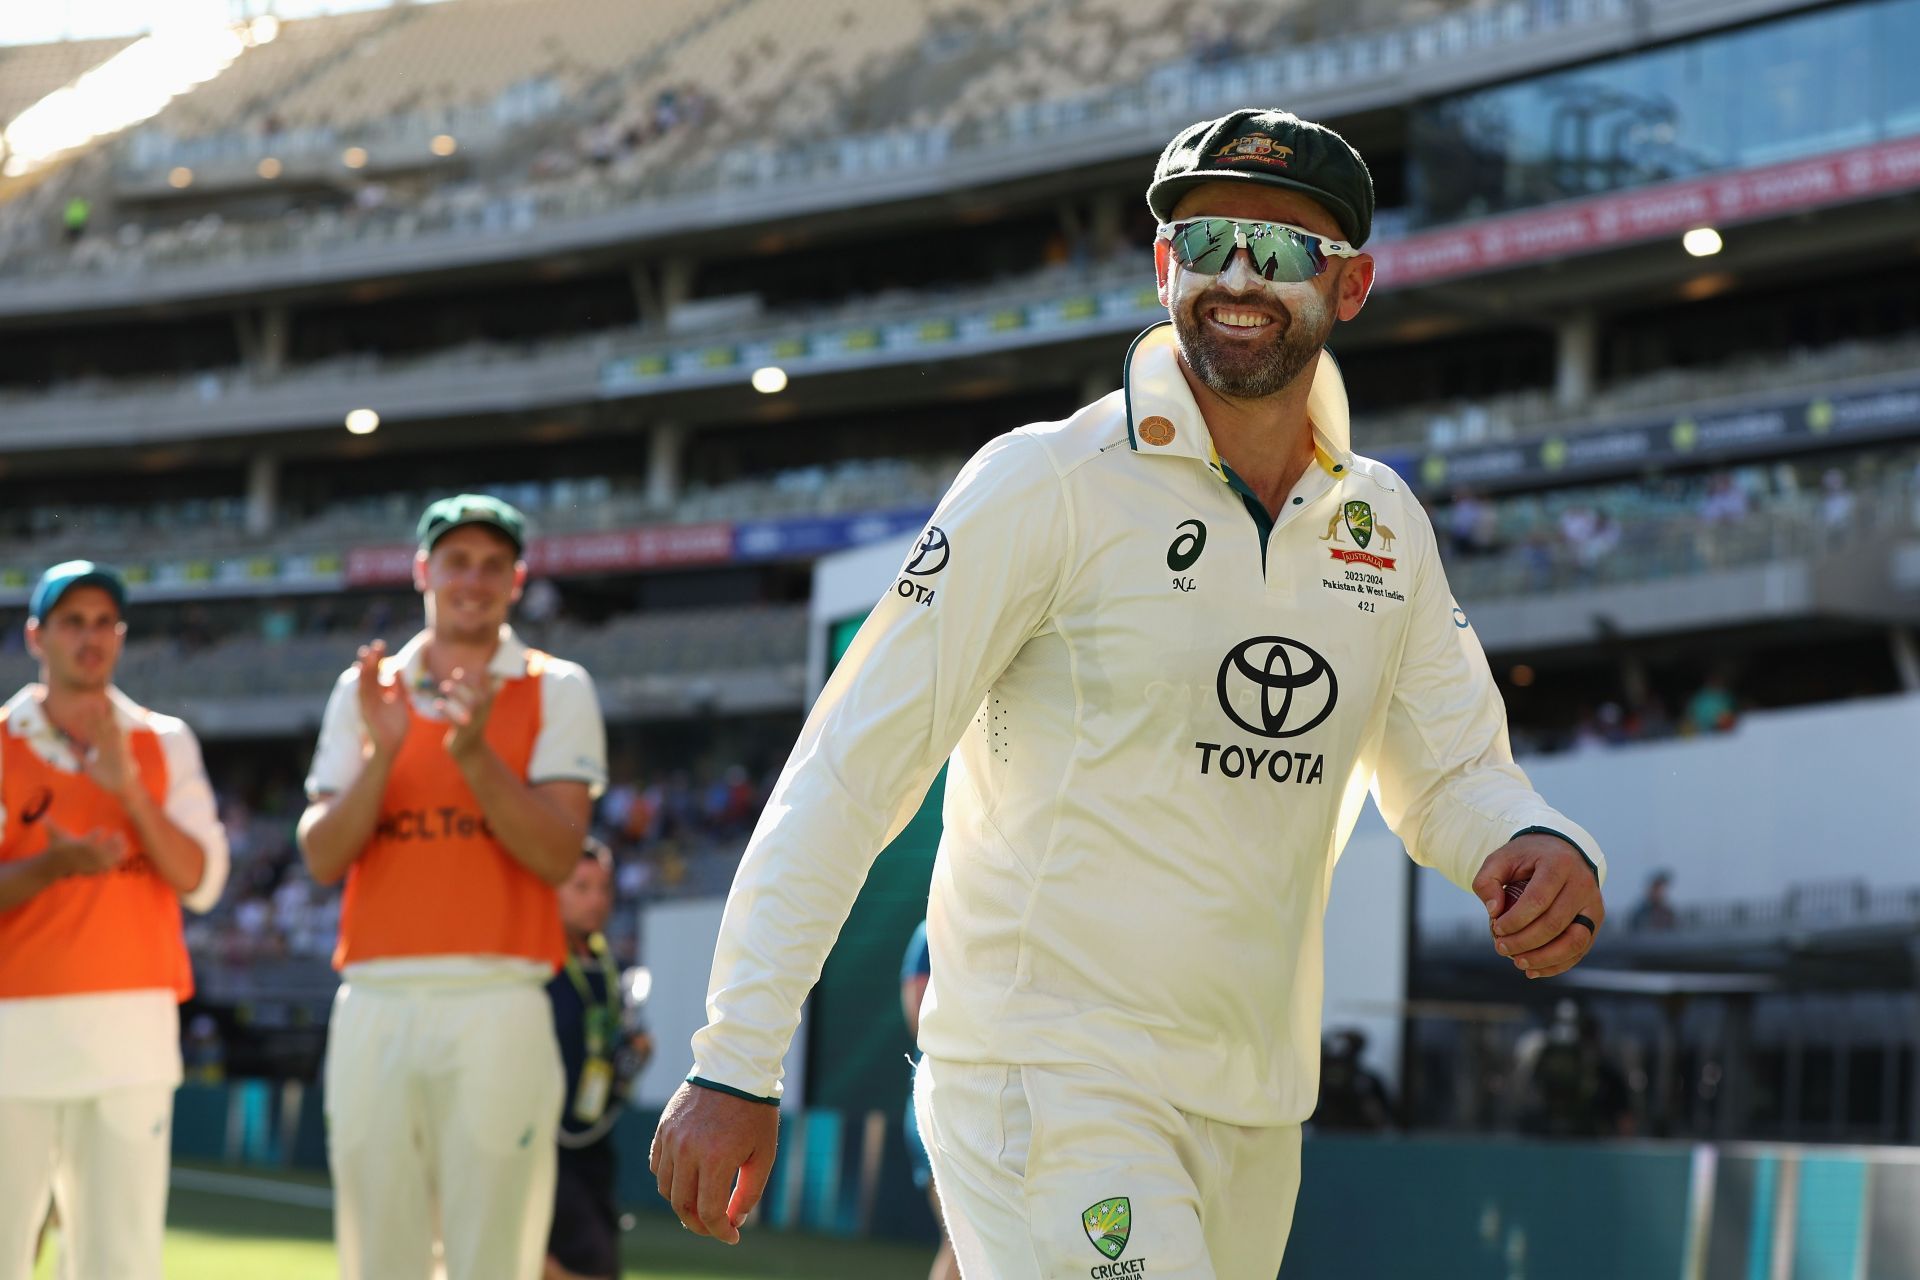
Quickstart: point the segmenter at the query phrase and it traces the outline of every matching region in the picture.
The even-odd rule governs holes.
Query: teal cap
[[[43,573],[30,596],[29,619],[37,622],[53,609],[66,592],[77,586],[97,586],[107,591],[122,612],[127,608],[127,591],[124,580],[118,570],[110,566],[87,560],[73,560],[52,566]]]

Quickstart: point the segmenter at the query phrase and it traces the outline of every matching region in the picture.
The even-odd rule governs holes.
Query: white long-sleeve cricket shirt
[[[1143,334],[1128,357],[1125,386],[1064,421],[1027,426],[992,441],[967,466],[818,699],[745,853],[725,909],[692,1078],[745,1096],[778,1097],[783,1051],[873,858],[912,815],[942,764],[952,758],[928,915],[934,978],[922,1011],[921,1048],[937,1058],[984,1063],[1103,1063],[1188,1112],[1239,1125],[1295,1124],[1310,1115],[1318,1089],[1324,910],[1333,868],[1369,789],[1413,857],[1466,888],[1490,853],[1527,827],[1562,833],[1605,873],[1593,837],[1546,804],[1511,760],[1503,705],[1472,627],[1451,597],[1428,518],[1393,470],[1349,451],[1346,392],[1332,359],[1320,360],[1309,404],[1317,455],[1274,521],[1216,455],[1164,324]]]

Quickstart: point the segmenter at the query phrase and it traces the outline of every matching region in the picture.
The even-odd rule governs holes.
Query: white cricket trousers
[[[554,1203],[557,1158],[555,1134],[564,1093],[561,1063],[546,992],[538,983],[355,983],[341,986],[331,1014],[325,1072],[329,1159],[335,1191],[335,1234],[342,1280],[429,1280],[436,1235],[442,1240],[447,1280],[539,1280]]]
[[[1183,1113],[1124,1078],[1086,1066],[1015,1066],[960,1063],[924,1057],[915,1076],[915,1104],[961,1274],[973,1280],[1274,1280],[1285,1250],[1299,1184],[1300,1129],[1297,1125],[1247,1129]]]
[[[51,1100],[0,1098],[0,1280],[31,1280],[37,1242],[51,1201],[60,1210],[61,1280],[161,1280],[174,1084],[148,1084],[122,1088],[83,1098]]]

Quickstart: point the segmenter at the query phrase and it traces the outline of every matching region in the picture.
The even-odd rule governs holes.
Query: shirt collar
[[[1129,443],[1135,453],[1172,454],[1204,462],[1224,481],[1224,469],[1180,365],[1177,342],[1171,321],[1162,321],[1137,336],[1126,358],[1124,389]],[[1323,350],[1308,397],[1308,416],[1314,432],[1315,457],[1323,472],[1334,479],[1344,478],[1352,468],[1349,409],[1343,378],[1331,353]]]
[[[66,736],[53,725],[44,708],[45,685],[34,682],[21,687],[4,705],[7,733],[32,743],[42,757],[62,766],[77,769],[79,765]],[[110,685],[106,693],[118,724],[124,732],[147,726],[146,711],[116,687]]]
[[[503,624],[500,629],[498,645],[489,663],[488,675],[502,679],[514,679],[526,675],[528,648],[509,625]],[[431,637],[431,631],[421,630],[386,661],[385,670],[400,670],[410,688],[417,688],[426,677],[424,650]]]

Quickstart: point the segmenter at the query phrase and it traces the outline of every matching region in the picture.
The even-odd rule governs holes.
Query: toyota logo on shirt
[[[1332,712],[1337,700],[1337,678],[1325,657],[1299,641],[1277,636],[1261,636],[1244,641],[1227,654],[1218,670],[1217,691],[1222,710],[1238,726],[1261,737],[1276,739],[1296,737],[1322,724]]]
[[[905,568],[904,573],[915,576],[928,576],[938,573],[946,567],[950,556],[949,540],[944,531],[937,526],[928,526],[916,547],[914,555]]]

